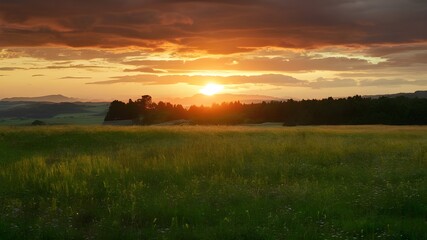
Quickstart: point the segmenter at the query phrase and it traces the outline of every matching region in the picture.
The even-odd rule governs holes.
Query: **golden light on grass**
[[[213,83],[209,83],[203,87],[199,92],[205,95],[210,96],[220,93],[224,88],[223,86],[218,84]]]

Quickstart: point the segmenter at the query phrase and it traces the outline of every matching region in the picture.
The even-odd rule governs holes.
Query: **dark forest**
[[[143,125],[155,124],[184,119],[194,124],[206,125],[211,124],[227,125],[246,124],[254,124],[268,122],[282,122],[286,126],[303,125],[348,125],[371,124],[406,125],[422,125],[427,124],[427,99],[401,97],[391,98],[383,97],[374,99],[357,96],[336,99],[330,98],[318,100],[305,100],[297,101],[293,100],[264,102],[260,103],[244,104],[237,102],[214,104],[210,106],[192,106],[188,108],[178,105],[162,102],[154,103],[150,95],[145,95],[135,101],[130,100],[126,103],[116,100],[111,103],[104,121],[127,120],[133,120],[134,124]]]

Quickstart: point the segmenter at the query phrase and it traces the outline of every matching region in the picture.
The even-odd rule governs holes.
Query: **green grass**
[[[104,116],[99,116],[91,114],[84,113],[78,114],[63,114],[50,118],[9,118],[0,120],[0,127],[5,126],[31,126],[31,123],[36,120],[40,120],[44,122],[49,125],[102,125],[104,120]]]
[[[293,128],[229,127],[6,127],[0,128],[0,239],[427,239],[427,127],[390,127],[380,126],[346,127],[299,127]]]

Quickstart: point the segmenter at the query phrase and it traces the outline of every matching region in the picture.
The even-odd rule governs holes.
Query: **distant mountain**
[[[18,102],[0,101],[0,125],[29,125],[35,120],[41,120],[48,124],[77,124],[90,125],[94,124],[98,125],[102,123],[108,110],[109,103],[102,103],[80,102],[71,103],[67,102],[58,103],[46,102]]]
[[[0,101],[15,102],[50,102],[54,103],[69,102],[77,102],[80,100],[76,98],[72,98],[61,95],[46,95],[48,96],[32,97],[19,97],[5,98]]]
[[[8,108],[9,109],[0,110],[0,118],[51,118],[57,115],[61,114],[84,113],[88,112],[86,106],[81,104],[62,102],[64,103],[54,103],[34,102],[30,103],[26,103]],[[12,102],[9,103],[13,104]]]
[[[390,98],[401,97],[401,96],[411,98],[427,98],[427,91],[417,91],[413,93],[399,93],[393,94],[375,95],[367,95],[363,97],[370,98],[374,98],[386,97]]]
[[[190,97],[178,98],[173,98],[165,99],[166,102],[170,102],[174,104],[180,104],[184,106],[197,105],[202,105],[209,106],[215,103],[232,102],[239,101],[246,104],[253,103],[258,103],[264,101],[281,101],[285,99],[268,96],[258,95],[231,94],[219,94],[211,96],[208,96],[200,94],[197,94]]]

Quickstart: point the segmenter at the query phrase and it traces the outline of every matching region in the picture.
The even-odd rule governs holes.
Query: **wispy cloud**
[[[66,76],[64,77],[59,78],[61,79],[91,79],[91,77],[76,76]]]
[[[193,85],[204,85],[209,82],[215,82],[221,84],[266,84],[282,86],[295,86],[304,84],[304,81],[299,80],[295,78],[289,76],[276,74],[266,74],[268,75],[254,76],[231,76],[227,77],[217,76],[198,76],[176,75],[159,76],[155,75],[144,75],[124,76],[114,77],[110,80],[91,82],[87,84],[105,84],[128,83],[140,83],[148,85],[167,85],[181,83],[185,83]]]
[[[17,67],[0,67],[0,71],[11,71],[24,69],[25,68]]]
[[[138,67],[140,68],[129,69],[125,69],[124,72],[136,72],[153,73],[164,73],[168,71],[163,70],[155,69],[148,67]]]
[[[110,80],[90,82],[86,84],[109,84],[132,83],[140,83],[146,85],[168,85],[182,83],[201,86],[211,82],[228,85],[249,84],[258,84],[285,87],[306,87],[316,89],[353,87],[362,86],[399,86],[404,85],[427,86],[427,80],[414,80],[392,79],[359,80],[348,78],[319,78],[310,81],[306,80],[301,80],[290,76],[278,74],[264,74],[266,75],[252,76],[229,76],[225,77],[221,76],[196,76],[174,75],[161,76],[151,75],[117,76]]]
[[[413,80],[395,79],[378,79],[374,80],[364,80],[360,81],[360,85],[363,86],[401,86],[406,85],[423,86],[427,86],[427,80]]]

